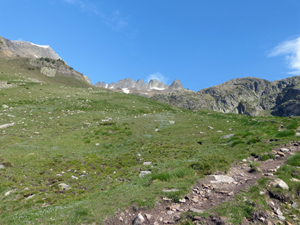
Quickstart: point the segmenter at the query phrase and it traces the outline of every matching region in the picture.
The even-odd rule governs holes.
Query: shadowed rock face
[[[300,76],[296,76],[272,82],[265,80],[251,77],[234,79],[219,85],[209,88],[203,89],[195,93],[191,91],[183,90],[176,91],[167,95],[157,94],[151,98],[173,105],[189,109],[206,109],[229,113],[236,113],[250,115],[264,115],[285,116],[300,116]]]
[[[14,56],[18,56],[28,58],[45,58],[56,59],[61,59],[50,46],[42,45],[37,45],[29,42],[23,41],[11,41],[7,39],[0,37],[0,50],[3,56],[10,57]]]
[[[115,83],[106,84],[105,82],[99,82],[94,85],[96,86],[106,88],[113,90],[118,91],[122,90],[127,93],[133,93],[140,94],[146,96],[150,96],[156,93],[167,93],[172,92],[178,90],[183,90],[184,88],[180,81],[179,80],[175,80],[171,85],[167,85],[155,79],[154,80],[150,80],[149,83],[145,83],[144,81],[140,79],[136,81],[135,81],[130,78],[126,79],[124,79],[119,81]]]

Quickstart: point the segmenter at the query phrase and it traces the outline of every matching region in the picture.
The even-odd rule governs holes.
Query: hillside
[[[126,218],[133,219],[139,212],[157,207],[167,208],[189,194],[196,182],[210,174],[224,174],[233,165],[248,157],[247,166],[254,166],[266,159],[273,160],[272,150],[290,142],[299,140],[297,128],[300,124],[297,118],[264,117],[251,117],[235,114],[227,114],[204,110],[194,111],[181,109],[140,96],[114,92],[96,87],[82,88],[37,82],[24,75],[26,70],[21,74],[5,72],[0,75],[1,82],[10,86],[0,89],[0,144],[1,148],[0,161],[0,193],[2,200],[0,204],[0,224],[7,224],[124,224],[126,220],[128,225],[133,222]],[[239,202],[243,208],[240,214],[224,213],[224,204],[196,212],[180,212],[180,218],[176,217],[179,224],[186,224],[184,220],[191,218],[215,218],[220,215],[223,221],[231,221],[237,225],[243,220],[251,220],[257,213],[273,211],[264,204],[269,195],[259,195],[256,189],[246,194],[250,202]],[[280,208],[287,221],[293,221],[291,215],[299,215],[299,211],[290,212],[284,202],[300,204],[297,183],[289,181],[291,177],[299,179],[299,172],[297,167],[290,170],[279,170],[279,177],[289,184],[290,190],[285,195],[294,197],[281,203],[278,199],[272,199]],[[257,185],[263,190],[268,191],[263,178]],[[231,200],[233,204],[225,208],[234,210],[235,200]],[[276,216],[268,216],[268,221],[276,221]],[[158,224],[163,224],[159,217],[153,217]],[[39,74],[36,70],[35,79],[39,80]],[[201,209],[201,204],[192,206]],[[255,199],[260,202],[251,205]],[[294,165],[299,166],[299,161]]]
[[[184,90],[171,93],[167,95],[157,94],[152,98],[178,107],[182,107],[188,109],[207,109],[222,112],[243,114],[256,116],[261,115],[288,116],[300,116],[300,110],[299,104],[300,94],[300,76],[297,76],[271,82],[266,80],[251,77],[234,79],[219,85],[209,88],[203,89],[195,93],[195,92]]]
[[[255,117],[240,114],[217,112],[204,109],[190,110],[180,108],[137,95],[130,95],[109,89],[92,86],[84,75],[77,72],[70,67],[61,59],[28,57],[7,54],[2,48],[0,60],[0,154],[0,224],[18,225],[23,224],[114,224],[154,225],[173,224],[273,224],[284,223],[289,224],[299,222],[300,162],[300,123],[297,117],[290,118],[273,116]],[[271,82],[251,78],[234,80],[218,86],[195,93],[184,91],[177,80],[170,86],[180,89],[178,96],[171,94],[162,96],[177,96],[173,100],[180,100],[181,96],[205,95],[207,105],[214,99],[224,99],[234,105],[239,94],[252,104],[267,93],[278,104],[289,104],[294,108],[297,101],[298,76],[281,81]],[[156,81],[145,83],[126,79],[120,82],[133,90],[138,83],[147,88],[171,88]],[[192,104],[189,99],[183,99],[187,105]],[[224,92],[231,97],[221,97]],[[214,109],[221,101],[215,101]],[[199,103],[196,96],[195,103]]]

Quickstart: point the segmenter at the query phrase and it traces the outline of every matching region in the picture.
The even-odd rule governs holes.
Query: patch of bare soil
[[[226,175],[218,174],[210,175],[198,181],[193,187],[190,193],[178,203],[174,203],[170,199],[164,198],[157,202],[155,208],[147,210],[142,210],[133,208],[125,211],[111,220],[105,222],[105,224],[115,225],[122,224],[148,225],[175,224],[180,220],[182,213],[190,211],[192,212],[201,213],[214,207],[223,202],[232,200],[237,193],[255,183],[259,179],[264,176],[273,177],[273,173],[277,171],[280,166],[284,163],[289,156],[300,150],[300,142],[293,142],[285,146],[279,147],[273,150],[275,158],[264,161],[259,161],[258,171],[250,172],[252,168],[249,167],[250,162],[258,161],[258,158],[250,157],[240,162],[235,164]],[[225,224],[221,219],[221,218],[217,216],[212,216],[206,220],[206,224]],[[197,220],[197,216],[193,219]]]

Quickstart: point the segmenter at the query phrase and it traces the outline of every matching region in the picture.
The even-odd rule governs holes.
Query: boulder
[[[139,213],[135,219],[133,220],[132,225],[142,225],[145,220],[143,216]]]
[[[289,190],[289,188],[287,184],[282,180],[278,178],[275,178],[273,182],[271,182],[271,184],[272,186],[280,188],[285,190]]]

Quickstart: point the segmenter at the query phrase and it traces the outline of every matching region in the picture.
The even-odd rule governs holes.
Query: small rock
[[[279,216],[277,216],[279,220],[284,221],[287,219],[283,216],[277,215]]]
[[[141,171],[139,175],[140,178],[145,177],[143,176],[153,173],[151,171]]]
[[[173,211],[179,211],[180,207],[180,205],[178,204],[176,204],[169,207],[169,209]]]
[[[168,215],[172,216],[174,213],[174,211],[167,211],[167,215]]]
[[[282,152],[278,151],[277,154],[281,157],[285,157],[285,154]]]
[[[258,221],[265,222],[265,218],[263,217],[261,217],[257,219],[260,220]]]
[[[5,108],[9,108],[10,107],[6,105],[2,105],[2,108],[7,109]]]
[[[232,137],[236,135],[234,134],[228,134],[230,135],[225,135],[220,138],[222,139],[227,139]]]
[[[62,183],[57,186],[60,186],[61,190],[65,190],[65,191],[70,189],[72,188],[68,185],[64,183]]]
[[[231,177],[226,175],[212,175],[215,179],[215,181],[211,181],[211,183],[226,183],[230,184],[236,181]]]
[[[29,196],[25,199],[28,200],[34,197],[36,195],[33,194]]]
[[[5,193],[4,196],[9,196],[10,195],[12,191],[9,191]]]
[[[151,214],[145,214],[147,213],[144,214],[147,220],[150,220],[152,216]]]
[[[132,224],[135,225],[142,225],[145,220],[143,216],[139,213],[135,219],[133,220]]]
[[[296,182],[300,182],[300,180],[295,178],[291,178],[290,181]]]
[[[201,221],[202,219],[202,217],[196,216],[195,217],[194,215],[193,220]]]
[[[180,199],[179,200],[180,203],[185,203],[186,201],[186,199],[184,198]]]
[[[202,210],[191,207],[190,209],[189,207],[189,211],[202,214],[203,212],[204,214],[204,210]]]
[[[196,203],[199,201],[199,197],[198,196],[194,196],[192,199],[193,202]]]
[[[2,164],[0,164],[0,169],[4,169],[6,167]]]
[[[298,204],[295,202],[293,202],[292,205],[293,208],[298,208]]]
[[[153,162],[149,162],[145,161],[143,164],[143,165],[147,165],[147,166],[151,164]]]
[[[247,159],[244,159],[241,161],[246,162],[247,162]]]
[[[287,184],[282,180],[278,178],[275,178],[273,182],[270,184],[272,185],[276,187],[277,187],[281,188],[285,190],[289,190],[289,188]]]
[[[208,129],[215,129],[213,127],[209,126],[208,125]]]
[[[74,179],[78,180],[80,178],[77,177],[72,175],[71,178]]]
[[[275,213],[280,216],[283,216],[283,214],[281,210],[280,209],[279,207],[278,209],[276,209]]]
[[[178,192],[180,190],[178,189],[163,189],[162,192],[166,192],[164,193],[169,192]]]
[[[290,149],[285,148],[281,148],[280,151],[285,153],[290,151],[288,150]]]
[[[265,173],[264,176],[275,176],[271,173]]]

